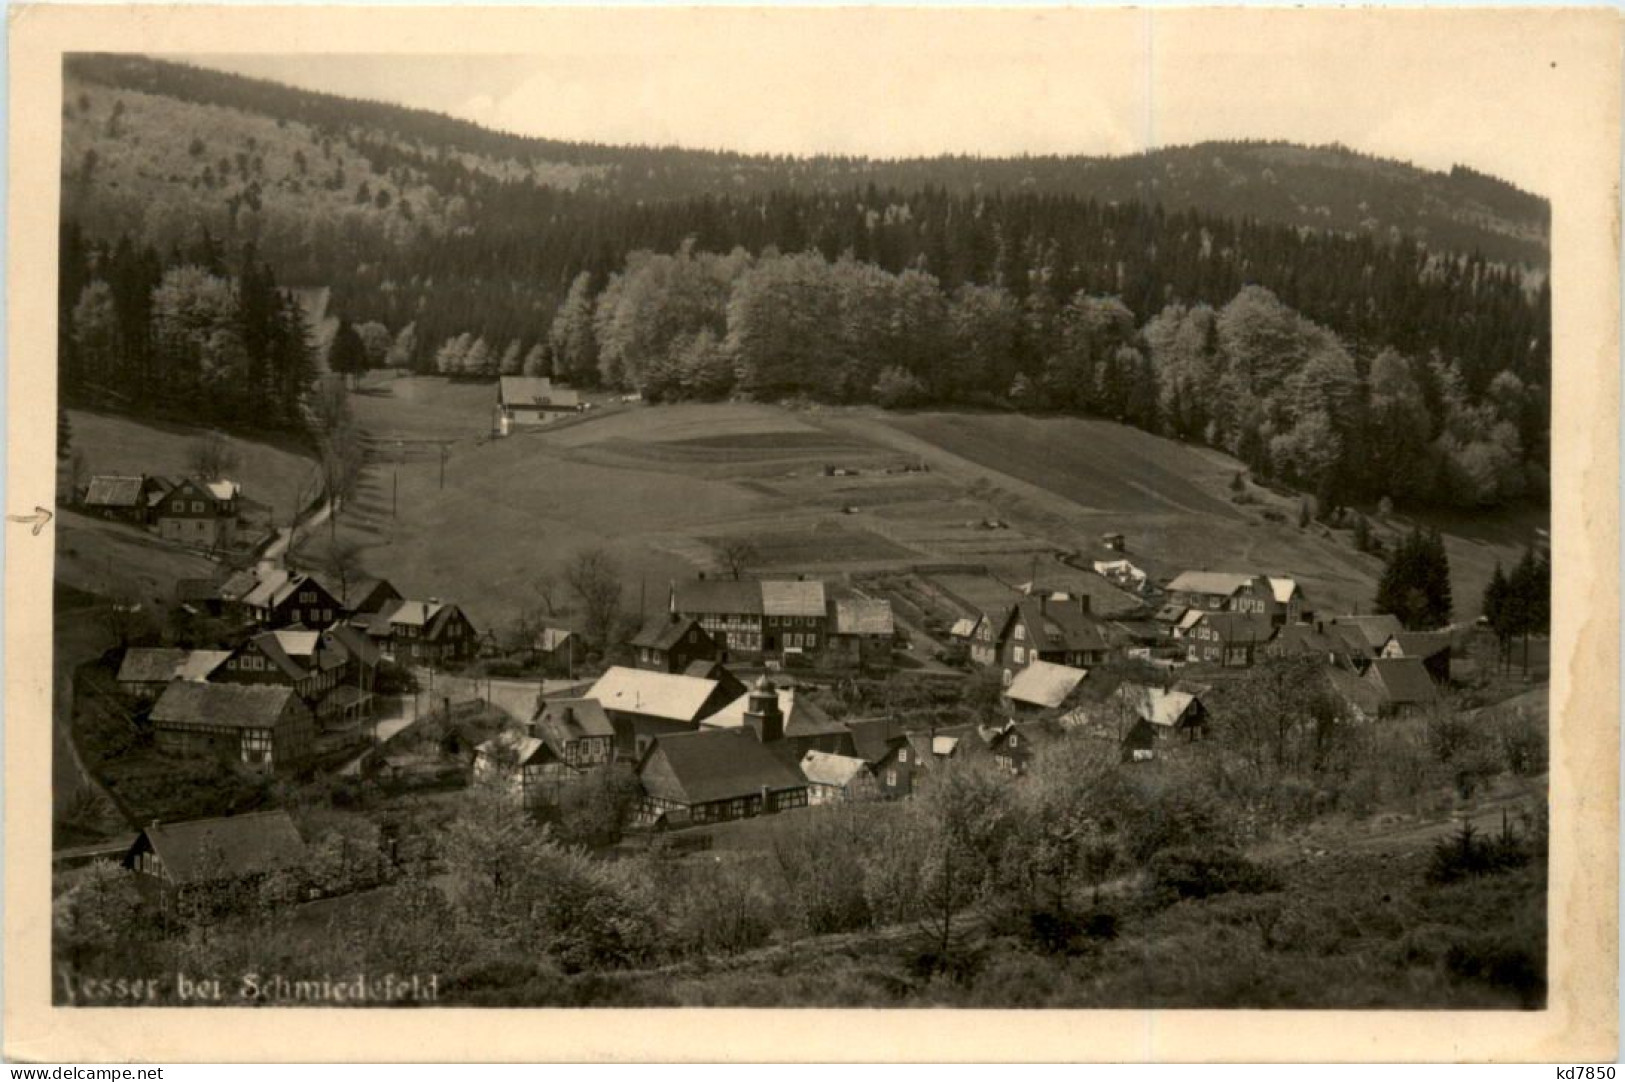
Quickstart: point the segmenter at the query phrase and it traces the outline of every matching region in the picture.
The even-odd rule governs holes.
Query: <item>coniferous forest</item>
[[[312,332],[278,286],[327,287],[332,312],[359,331],[369,362],[472,377],[524,371],[642,392],[651,399],[802,396],[823,401],[1065,411],[1101,416],[1231,451],[1255,470],[1335,502],[1379,499],[1476,507],[1545,497],[1551,353],[1545,202],[1468,168],[1437,175],[1341,150],[1262,143],[1209,144],[1123,159],[795,159],[561,143],[493,133],[447,117],[317,94],[141,58],[72,57],[64,113],[61,375],[66,398],[114,399],[136,411],[182,411],[229,425],[297,427],[314,365]]]

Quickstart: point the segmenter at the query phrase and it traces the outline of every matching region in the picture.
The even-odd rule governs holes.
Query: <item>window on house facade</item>
[[[904,749],[899,749],[898,758],[898,762],[905,764],[908,762],[908,751],[905,747]]]
[[[893,769],[887,771],[886,778],[886,783],[888,787],[895,787],[897,784],[897,772]]]
[[[1025,641],[1025,630],[1023,625],[1017,624],[1014,630],[1014,637],[1017,642]]]

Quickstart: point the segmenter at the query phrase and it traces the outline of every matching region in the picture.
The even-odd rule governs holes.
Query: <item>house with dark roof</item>
[[[1266,612],[1217,611],[1204,613],[1183,636],[1187,660],[1193,663],[1207,663],[1230,667],[1250,667],[1260,658],[1276,632],[1270,617]]]
[[[240,490],[235,482],[224,480],[209,481],[186,477],[161,497],[153,513],[160,537],[173,542],[213,551],[230,547],[234,543]]]
[[[639,761],[637,771],[644,793],[639,820],[647,824],[670,826],[710,823],[773,813],[808,803],[807,781],[798,768],[799,757],[783,742],[783,719],[778,710],[776,688],[764,676],[750,691],[752,702],[743,727],[666,734],[653,739]]]
[[[1365,646],[1364,656],[1369,658],[1377,656],[1391,637],[1405,630],[1398,618],[1390,614],[1370,614],[1366,615],[1342,615],[1332,617],[1328,622],[1328,626],[1347,629],[1353,637],[1356,633]]]
[[[706,578],[703,574],[697,579],[672,584],[669,609],[672,616],[694,619],[710,634],[721,652],[720,660],[727,662],[732,656],[754,656],[762,654],[764,617],[761,585],[755,581]]]
[[[352,624],[366,633],[385,657],[405,665],[441,665],[463,661],[475,656],[479,647],[478,633],[468,618],[456,604],[433,598],[426,601],[406,600],[388,602],[377,613],[352,618]]]
[[[893,718],[855,719],[846,723],[853,740],[854,754],[868,763],[877,783],[879,795],[886,798],[900,798],[912,794],[916,762],[906,731]]]
[[[297,871],[307,865],[308,849],[286,810],[276,810],[172,823],[153,822],[138,834],[121,861],[123,867],[152,880],[169,890],[229,881],[253,881],[277,871]]]
[[[1003,672],[1003,683],[1007,688],[1021,670],[1039,661],[1083,669],[1104,662],[1109,647],[1100,625],[1091,614],[1088,595],[1081,594],[1074,598],[1060,598],[1046,593],[1018,601],[1007,611],[996,639],[996,655]]]
[[[1385,714],[1403,714],[1422,711],[1436,704],[1440,697],[1438,688],[1421,659],[1414,657],[1372,659],[1363,678],[1378,690],[1380,697],[1380,711]]]
[[[149,716],[157,749],[171,754],[205,756],[237,761],[264,773],[292,771],[305,764],[312,751],[317,730],[312,713],[290,686],[174,681],[160,695]]]
[[[1289,623],[1278,628],[1263,653],[1272,657],[1311,657],[1331,665],[1351,670],[1361,666],[1367,658],[1367,648],[1363,634],[1353,627],[1330,625],[1321,620],[1310,623]]]
[[[827,654],[834,662],[865,668],[885,668],[891,665],[895,627],[890,600],[865,598],[842,598],[831,601]]]
[[[402,594],[386,579],[368,576],[359,576],[343,578],[329,574],[316,573],[312,576],[325,590],[345,616],[364,615],[378,612],[387,604],[404,599]]]
[[[994,728],[986,740],[987,750],[998,767],[1016,776],[1025,775],[1029,770],[1033,760],[1040,750],[1060,737],[1051,723],[1036,721],[1019,722],[1011,721],[1002,726]]]
[[[160,478],[138,474],[134,475],[92,475],[79,508],[85,513],[111,521],[118,521],[138,526],[149,526],[154,519],[154,506],[159,499],[169,488]]]
[[[650,619],[630,641],[636,667],[650,671],[678,674],[686,672],[695,662],[717,661],[721,652],[716,642],[698,621],[691,617],[666,616]]]
[[[1421,661],[1435,684],[1448,684],[1451,680],[1453,649],[1452,637],[1449,632],[1402,632],[1390,636],[1378,653],[1380,658],[1415,658]]]
[[[615,757],[616,733],[614,726],[600,703],[593,698],[567,698],[545,702],[529,726],[528,731],[546,742],[561,763],[577,771],[585,770],[612,762]]]
[[[505,436],[510,434],[514,428],[544,425],[581,411],[582,403],[579,394],[572,390],[554,387],[550,379],[544,377],[502,376],[498,382],[498,399],[496,407],[496,430],[498,435]]]
[[[574,672],[588,659],[591,649],[584,636],[572,629],[559,626],[544,626],[535,634],[534,649],[538,661],[548,673],[558,673],[573,677]]]
[[[358,629],[339,623],[320,631],[282,627],[255,635],[233,652],[212,678],[218,682],[288,686],[293,688],[320,721],[369,717],[373,707],[373,691],[380,654],[376,647]]]

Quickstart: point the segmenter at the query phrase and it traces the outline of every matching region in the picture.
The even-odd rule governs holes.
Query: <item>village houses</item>
[[[210,757],[238,762],[263,773],[287,773],[303,766],[312,753],[317,730],[313,715],[291,686],[197,682],[180,680],[170,683],[159,697],[149,716],[157,749],[172,754]]]
[[[206,481],[187,477],[162,496],[153,515],[161,538],[169,541],[213,551],[230,547],[234,543],[240,491],[237,483],[227,480]]]

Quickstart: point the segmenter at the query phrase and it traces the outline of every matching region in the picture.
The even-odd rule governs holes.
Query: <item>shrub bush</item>
[[[1150,861],[1147,898],[1154,906],[1168,906],[1185,899],[1200,899],[1229,892],[1262,893],[1281,889],[1280,879],[1272,869],[1256,864],[1234,850],[1222,847],[1209,850],[1182,847],[1161,851]]]

